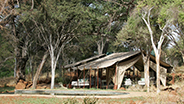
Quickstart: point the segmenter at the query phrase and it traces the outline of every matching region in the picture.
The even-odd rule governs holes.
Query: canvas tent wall
[[[140,71],[144,71],[144,67],[142,59],[141,52],[137,51],[135,52],[127,52],[115,53],[99,58],[95,60],[91,61],[81,64],[75,64],[75,66],[69,65],[68,66],[73,69],[85,70],[94,69],[104,69],[108,70],[106,76],[108,82],[106,83],[108,84],[112,78],[115,85],[119,89],[122,83],[126,70],[133,66],[134,66]],[[161,75],[162,76],[161,80],[164,85],[165,85],[166,81],[166,73],[170,71],[167,71],[171,69],[171,66],[161,61],[160,65],[162,66],[161,71],[162,72]],[[156,70],[155,67],[153,67],[155,63],[154,58],[154,56],[151,56],[151,62],[150,67],[154,70]],[[116,66],[115,74],[112,74],[114,70],[110,70],[109,69],[109,67],[113,67],[111,66]],[[80,63],[79,61],[78,63]]]

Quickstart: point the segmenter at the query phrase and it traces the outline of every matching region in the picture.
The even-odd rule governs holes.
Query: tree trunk
[[[184,51],[182,51],[181,54],[182,54],[183,64],[184,66]]]
[[[51,47],[50,53],[51,63],[51,75],[52,73],[51,82],[51,89],[54,89],[54,85],[55,75],[56,61],[57,62],[55,57],[54,54],[54,50],[52,46]]]
[[[32,62],[33,58],[31,56],[29,61],[30,63],[31,76],[32,82],[33,80],[34,77],[33,76],[33,67]]]
[[[35,89],[37,84],[37,81],[41,71],[46,60],[48,56],[48,52],[45,52],[44,57],[43,55],[42,61],[37,69],[36,73],[33,80],[33,87],[31,88]]]
[[[106,41],[103,51],[103,53],[105,53],[106,54],[108,50],[109,46],[109,41]]]
[[[16,73],[16,77],[17,81],[17,83],[20,79],[25,80],[25,67],[28,60],[28,56],[27,52],[22,52],[27,50],[23,49],[17,49],[16,52],[17,53],[16,56],[17,64],[16,69],[17,69]]]
[[[100,43],[96,46],[98,46],[98,53],[100,56],[103,52],[103,48],[100,44]]]
[[[147,88],[147,92],[149,92],[149,88],[150,82],[149,77],[150,79],[149,70],[149,57],[143,56],[144,57],[143,61],[144,59],[144,73],[145,83]]]
[[[51,82],[51,89],[54,89],[55,76],[55,67],[56,69],[55,64],[53,61],[54,61],[52,58],[52,60],[51,64],[52,62],[51,67],[51,73],[52,71],[51,75],[52,73]]]
[[[62,77],[62,66],[61,68],[62,63],[62,59],[59,59],[59,67],[58,65],[59,69],[59,77]]]
[[[15,62],[14,73],[14,78],[16,78],[16,67],[17,65],[16,58],[14,58]]]
[[[156,56],[156,66],[157,70],[156,68],[157,72],[157,93],[160,93],[160,63],[159,65],[160,61],[160,58]]]
[[[160,62],[161,48],[163,42],[165,38],[165,33],[164,32],[166,28],[168,25],[168,24],[165,25],[163,29],[161,29],[162,31],[162,35],[161,33],[160,39],[157,45],[157,48],[153,40],[153,31],[152,31],[149,19],[151,10],[155,7],[151,7],[153,8],[150,8],[148,12],[145,12],[144,16],[142,18],[146,25],[149,31],[151,39],[152,46],[154,50],[156,58],[157,70],[156,68],[157,72],[157,94],[160,93]],[[145,18],[146,14],[147,16],[147,21]]]
[[[101,41],[100,39],[97,43],[98,52],[99,56],[101,54],[103,54],[103,52],[106,42],[106,40],[104,40],[104,37],[101,37]]]

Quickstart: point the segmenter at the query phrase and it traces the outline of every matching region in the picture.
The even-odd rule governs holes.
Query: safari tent
[[[95,56],[69,65],[64,66],[65,69],[81,70],[82,71],[89,70],[90,74],[89,79],[90,85],[89,85],[91,88],[91,70],[95,70],[95,76],[96,74],[96,70],[98,74],[98,71],[101,70],[101,73],[104,69],[106,73],[106,88],[108,88],[110,82],[112,81],[115,89],[119,89],[121,87],[126,71],[131,68],[134,67],[141,72],[144,72],[144,67],[143,63],[142,56],[141,52],[137,51],[135,52],[129,52],[113,53],[109,55],[103,55],[105,54]],[[160,72],[161,77],[161,81],[164,86],[166,85],[166,73],[170,73],[172,69],[172,67],[168,64],[162,61],[160,63],[161,74]],[[150,70],[153,70],[151,71],[156,72],[156,66],[155,57],[151,55],[150,60]],[[98,78],[97,80],[97,86],[103,82],[99,82]],[[155,76],[157,75],[153,74],[154,77],[157,77]],[[98,75],[96,76],[98,77]],[[85,75],[84,76],[85,78]]]

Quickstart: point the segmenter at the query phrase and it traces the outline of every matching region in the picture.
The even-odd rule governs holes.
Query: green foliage
[[[15,87],[11,87],[3,86],[5,87],[0,87],[0,93],[8,91],[14,91]]]
[[[179,22],[183,24],[181,25],[184,25],[184,12],[180,12],[179,15]]]
[[[62,84],[69,84],[71,80],[71,78],[67,76],[62,76],[64,77],[57,77],[55,80],[56,83],[62,82]]]
[[[1,47],[0,52],[0,78],[4,77],[8,77],[13,76],[14,70],[13,71],[14,66],[14,62],[13,53],[12,54],[13,49],[12,45],[11,45],[9,40],[7,38],[6,36],[5,38],[6,32],[1,32],[0,35],[0,49]]]
[[[65,100],[64,99],[63,104],[79,104],[78,100],[75,98],[69,98]]]
[[[85,97],[83,100],[84,102],[84,104],[96,104],[97,103],[99,99],[94,97],[94,98]]]
[[[172,65],[175,67],[175,66],[179,66],[183,65],[183,61],[181,53],[180,54],[179,50],[177,50],[173,47],[170,48],[166,50],[165,51],[167,55],[167,61]],[[174,63],[176,62],[179,64]]]
[[[142,50],[146,50],[150,48],[151,45],[150,38],[148,31],[143,21],[142,20],[141,16],[140,16],[138,11],[136,10],[134,10],[131,15],[128,19],[121,31],[120,30],[118,34],[117,35],[117,40],[115,44],[118,45],[118,44],[122,44],[122,41],[125,46],[131,47],[136,49],[137,48],[141,48]]]

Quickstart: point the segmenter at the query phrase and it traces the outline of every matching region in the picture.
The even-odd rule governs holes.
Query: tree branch
[[[32,4],[31,9],[32,11],[34,7],[34,0],[32,0]]]
[[[1,10],[0,12],[0,16],[1,15],[7,2],[7,0],[5,0]]]

